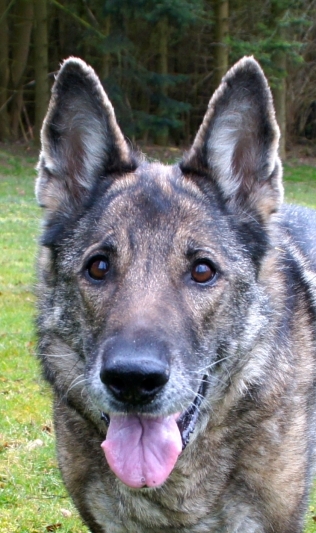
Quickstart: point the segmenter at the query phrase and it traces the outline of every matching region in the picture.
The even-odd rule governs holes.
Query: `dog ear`
[[[278,153],[279,130],[275,117],[271,92],[264,74],[257,62],[251,57],[245,57],[236,64],[224,77],[221,84],[210,101],[206,115],[189,152],[184,156],[181,166],[183,172],[208,174],[216,181],[225,199],[233,208],[243,212],[251,210],[257,212],[265,221],[278,207],[283,200],[282,169]]]
[[[95,72],[82,60],[75,58],[69,58],[63,64],[56,78],[49,107],[41,133],[42,149],[38,166],[39,175],[36,186],[36,194],[40,205],[48,209],[48,213],[58,212],[66,214],[89,199],[91,192],[95,187],[98,180],[111,173],[131,170],[135,165],[128,146],[116,121],[113,108]]]

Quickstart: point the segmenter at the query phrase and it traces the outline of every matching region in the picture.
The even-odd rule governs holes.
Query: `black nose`
[[[166,349],[164,343],[142,342],[130,342],[120,339],[109,343],[103,353],[103,362],[100,374],[100,379],[108,388],[117,400],[133,405],[145,404],[151,401],[164,386],[168,382],[170,370]]]

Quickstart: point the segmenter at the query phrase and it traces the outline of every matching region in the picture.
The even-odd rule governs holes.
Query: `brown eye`
[[[191,271],[191,278],[196,282],[201,284],[206,283],[210,281],[215,277],[216,273],[215,269],[207,262],[203,261],[199,262],[196,262]]]
[[[95,257],[90,260],[87,266],[86,270],[90,278],[91,278],[96,281],[100,281],[104,280],[109,270],[109,263],[106,257],[102,256],[98,256],[100,257]]]

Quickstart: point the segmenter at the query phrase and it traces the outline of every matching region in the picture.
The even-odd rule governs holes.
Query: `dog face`
[[[191,148],[178,165],[170,166],[147,162],[131,152],[115,120],[113,109],[92,69],[76,58],[66,61],[57,77],[49,110],[42,132],[43,148],[39,165],[37,196],[46,213],[46,224],[42,239],[43,250],[40,261],[42,284],[40,329],[43,333],[40,348],[45,357],[46,374],[58,393],[63,395],[105,432],[107,423],[107,436],[102,446],[111,469],[127,485],[134,488],[159,486],[166,481],[184,447],[202,434],[213,415],[216,403],[231,391],[236,395],[260,378],[260,361],[253,361],[248,355],[256,344],[268,319],[267,303],[258,280],[269,244],[269,221],[282,199],[280,163],[277,154],[278,132],[267,83],[258,64],[250,58],[241,61],[229,72],[211,101],[203,123]]]

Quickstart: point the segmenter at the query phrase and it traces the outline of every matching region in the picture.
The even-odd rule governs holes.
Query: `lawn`
[[[49,390],[40,377],[40,372],[34,354],[35,341],[33,332],[34,308],[34,267],[36,252],[36,242],[40,226],[40,212],[34,198],[35,159],[29,156],[12,156],[5,150],[0,148],[0,305],[0,490],[0,531],[7,533],[31,533],[54,531],[77,533],[86,531],[66,493],[61,481],[55,457]]]
[[[15,155],[5,147],[0,147],[0,325],[0,533],[40,533],[48,531],[83,533],[87,530],[82,524],[62,484],[56,462],[51,414],[51,401],[49,389],[41,378],[34,352],[35,341],[33,332],[34,308],[34,266],[36,254],[36,242],[40,227],[40,212],[34,198],[35,158],[22,149]],[[316,208],[316,169],[309,166],[292,165],[285,168],[285,187],[287,200]],[[306,533],[316,533],[316,492],[309,511]]]

